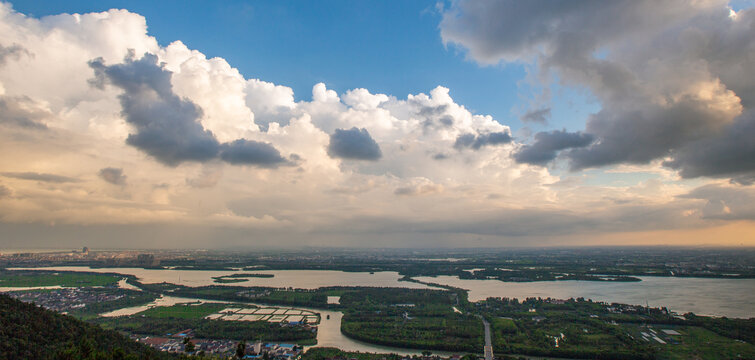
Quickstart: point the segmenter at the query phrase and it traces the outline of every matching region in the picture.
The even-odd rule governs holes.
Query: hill
[[[112,330],[105,330],[99,327],[68,316],[59,314],[12,298],[0,293],[0,360],[11,359],[95,359],[99,360],[118,359],[176,359],[177,357],[157,351],[147,346],[136,342]]]

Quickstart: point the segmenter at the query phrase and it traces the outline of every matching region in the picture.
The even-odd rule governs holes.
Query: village
[[[132,335],[131,338],[136,341],[150,346],[158,350],[173,353],[190,353],[200,355],[213,355],[225,357],[231,357],[243,353],[242,359],[293,360],[301,358],[303,347],[294,344],[255,342],[248,345],[244,342],[232,340],[199,339],[193,338],[194,333],[192,329],[187,329],[174,334],[167,334],[163,337]]]

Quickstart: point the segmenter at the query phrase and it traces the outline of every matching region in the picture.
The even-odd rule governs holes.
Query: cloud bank
[[[440,32],[445,43],[457,45],[466,50],[468,56],[481,63],[518,62],[530,63],[546,82],[553,73],[567,84],[587,88],[601,102],[602,110],[586,118],[585,131],[597,139],[589,146],[552,148],[556,151],[570,149],[563,154],[573,171],[622,164],[648,164],[659,159],[686,178],[703,177],[729,178],[736,182],[750,183],[753,175],[752,141],[738,135],[752,130],[755,74],[755,12],[752,8],[735,12],[729,8],[726,1],[596,1],[462,1],[455,2],[444,14]],[[536,138],[535,143],[518,154],[517,159],[525,162],[545,164],[554,157],[552,152],[536,153],[542,142]]]
[[[0,101],[0,228],[9,240],[34,239],[49,246],[104,241],[99,246],[114,246],[101,239],[160,238],[134,246],[210,246],[259,246],[343,245],[348,246],[483,246],[602,243],[604,237],[633,231],[664,232],[659,241],[677,230],[717,228],[735,223],[743,234],[753,234],[751,210],[743,199],[751,198],[755,169],[751,135],[753,131],[752,10],[743,10],[732,16],[720,2],[516,2],[458,1],[444,15],[440,33],[446,43],[465,48],[468,56],[483,64],[513,62],[530,67],[544,82],[555,79],[591,91],[602,108],[585,119],[584,131],[548,130],[533,135],[515,131],[492,116],[473,112],[452,98],[453,90],[440,85],[424,93],[393,95],[357,88],[339,94],[323,83],[313,84],[310,98],[297,101],[291,88],[267,79],[247,78],[223,58],[211,58],[177,40],[163,47],[148,34],[146,18],[126,10],[34,18],[14,11],[9,4],[0,4]],[[525,121],[542,125],[559,122],[545,105],[523,116]],[[611,181],[610,177],[622,172],[640,173],[639,180]],[[595,177],[580,169],[602,168]],[[563,172],[563,163],[574,172]],[[703,178],[690,182],[679,178]]]

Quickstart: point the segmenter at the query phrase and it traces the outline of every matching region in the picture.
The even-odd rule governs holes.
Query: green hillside
[[[166,353],[162,353],[131,340],[115,331],[105,330],[97,326],[26,303],[14,299],[4,294],[0,294],[0,360],[11,359],[90,359],[94,360],[119,359],[174,359],[178,358]]]

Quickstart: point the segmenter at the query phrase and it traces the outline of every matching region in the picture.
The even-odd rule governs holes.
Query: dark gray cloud
[[[200,123],[201,109],[189,100],[181,98],[174,94],[171,83],[172,73],[159,64],[156,55],[146,53],[141,59],[137,59],[131,54],[120,64],[106,66],[101,58],[91,61],[90,65],[95,71],[95,78],[92,83],[101,87],[106,81],[124,90],[124,93],[119,96],[122,107],[122,112],[127,122],[133,126],[136,132],[128,135],[127,143],[145,152],[164,164],[171,166],[176,166],[185,161],[194,161],[203,162],[217,157],[220,145],[212,133],[204,129]]]
[[[755,9],[744,9],[732,16],[725,0],[707,2],[634,0],[618,1],[479,1],[460,0],[444,13],[440,31],[445,42],[460,45],[477,61],[487,63],[522,61],[536,64],[541,79],[555,79],[550,74],[557,73],[559,81],[588,88],[601,104],[601,110],[587,118],[585,132],[595,136],[595,141],[589,146],[568,150],[563,154],[574,170],[625,163],[644,164],[671,156],[665,165],[677,170],[686,178],[704,176],[730,178],[733,182],[748,183],[754,181],[752,140],[743,134],[752,133],[752,113],[755,102]],[[737,118],[739,105],[745,113]]]
[[[531,110],[522,115],[520,119],[524,122],[532,122],[536,123],[547,124],[548,120],[551,116],[551,108],[550,107],[546,108],[535,109]]]
[[[0,44],[0,66],[4,65],[9,59],[20,59],[21,55],[31,56],[31,53],[25,48],[18,44],[13,44],[9,46],[4,46]]]
[[[25,96],[4,96],[0,95],[0,124],[3,124],[25,128],[36,129],[45,129],[48,127],[41,121],[50,116],[49,110],[44,109],[42,105]]]
[[[515,160],[520,163],[525,163],[539,165],[544,165],[555,159],[559,151],[571,148],[578,148],[587,146],[594,141],[594,137],[590,134],[578,132],[572,133],[562,130],[561,131],[543,132],[536,133],[534,143],[523,147],[513,155]]]
[[[232,142],[221,145],[220,154],[221,159],[229,163],[237,165],[255,165],[261,167],[274,168],[288,162],[285,158],[281,156],[280,152],[270,144],[256,141],[239,139]]]
[[[98,174],[100,178],[109,183],[116,185],[120,185],[122,186],[126,184],[127,176],[123,174],[123,169],[119,168],[108,167],[99,170]]]
[[[173,92],[171,81],[172,73],[159,63],[157,56],[147,53],[140,59],[135,59],[134,53],[130,53],[122,64],[106,65],[101,58],[90,61],[90,66],[95,72],[95,78],[90,81],[94,86],[101,87],[108,83],[123,89],[124,93],[119,96],[122,108],[122,113],[126,120],[137,132],[128,135],[127,143],[145,152],[163,164],[170,166],[176,166],[185,161],[204,162],[218,158],[233,164],[242,164],[272,167],[285,161],[272,145],[241,139],[228,143],[220,144],[212,133],[204,128],[199,121],[202,115],[201,109],[190,100],[181,98]]]
[[[444,14],[440,27],[444,42],[458,44],[466,48],[474,59],[488,63],[496,63],[502,60],[506,61],[525,60],[540,52],[550,52],[560,47],[568,48],[572,43],[564,44],[564,39],[576,34],[593,45],[592,51],[601,45],[642,32],[657,29],[680,20],[694,16],[698,9],[685,0],[669,0],[660,4],[656,1],[646,0],[605,1],[597,0],[580,1],[560,0],[499,1],[494,0],[463,0],[455,2]]]
[[[336,129],[334,133],[330,135],[330,140],[327,152],[329,156],[347,159],[377,161],[383,156],[380,148],[376,141],[372,138],[366,129],[353,128],[349,129]]]
[[[680,175],[685,178],[692,178],[703,176],[722,178],[731,178],[732,182],[748,185],[755,183],[755,111],[751,110],[737,118],[735,122],[726,128],[720,136],[708,137],[689,144],[673,152],[673,159],[664,163],[663,165],[679,170]]]
[[[614,106],[610,105],[590,117],[587,123],[587,132],[595,135],[598,141],[590,147],[572,150],[567,153],[573,170],[623,163],[644,164],[658,158],[668,156],[673,150],[700,139],[718,134],[722,125],[721,114],[711,103],[690,99],[684,99],[667,106],[640,103],[626,104]]]
[[[510,143],[513,139],[508,132],[491,132],[493,133],[479,134],[463,134],[458,136],[454,144],[454,148],[459,149],[469,148],[474,150],[478,150],[483,147],[488,146],[492,146]]]
[[[2,172],[2,176],[19,179],[26,180],[31,180],[44,182],[59,183],[69,183],[78,182],[81,180],[74,178],[59,175],[46,173],[28,172]]]

